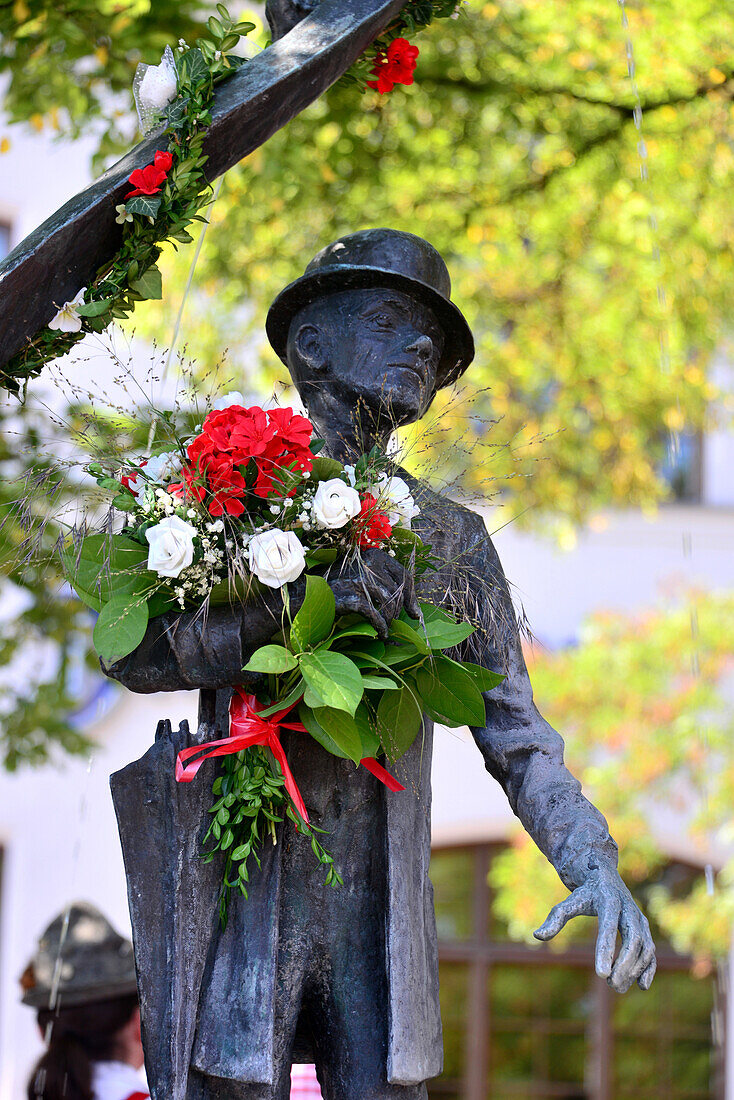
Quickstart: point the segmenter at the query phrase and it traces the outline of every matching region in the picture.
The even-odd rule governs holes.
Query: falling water
[[[637,135],[637,150],[640,179],[643,185],[649,185],[649,153],[643,130],[643,108],[637,80],[634,47],[624,0],[618,0],[625,40],[625,50],[628,77],[633,96],[633,120]],[[670,374],[669,325],[669,313],[663,276],[658,217],[648,191],[649,207],[648,222],[651,234],[653,259],[657,266],[657,298],[661,313],[659,329],[659,365],[663,375]],[[714,1005],[711,1015],[712,1042],[719,1050],[723,1049],[725,1030],[723,1005],[726,1001],[726,969],[719,966],[714,993]],[[691,600],[690,610],[691,649],[690,672],[696,682],[700,677],[699,626],[697,608]],[[674,427],[667,427],[666,448],[669,467],[675,469],[681,454],[679,430]],[[682,551],[684,558],[690,561],[693,553],[692,532],[682,531]],[[708,861],[705,866],[705,879],[708,896],[715,894],[715,876],[712,864]],[[706,758],[710,756],[707,734],[698,728],[697,735],[702,742]],[[704,780],[702,795],[705,812],[708,806],[708,791]],[[676,389],[676,404],[680,414],[680,398]]]

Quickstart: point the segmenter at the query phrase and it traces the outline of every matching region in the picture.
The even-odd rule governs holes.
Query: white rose
[[[146,530],[146,538],[150,546],[147,564],[148,569],[155,571],[158,575],[175,578],[192,563],[194,550],[193,540],[197,533],[196,528],[174,515],[163,519],[158,524]]]
[[[410,529],[412,519],[420,514],[420,509],[415,503],[407,483],[399,477],[389,478],[383,474],[378,481],[377,485],[380,501],[384,503],[388,510],[391,526],[400,525]]]
[[[344,527],[349,521],[359,514],[362,506],[358,492],[353,488],[347,485],[339,478],[334,478],[319,484],[313,500],[313,515],[318,526],[327,529],[336,529]]]
[[[294,532],[286,532],[275,528],[252,536],[247,547],[249,567],[258,580],[269,587],[276,588],[297,579],[305,569],[305,549]]]
[[[221,396],[214,401],[212,405],[212,410],[221,410],[237,405],[245,407],[245,399],[242,393],[238,391],[234,391]]]
[[[86,287],[82,287],[74,298],[63,305],[48,325],[49,329],[69,333],[81,332],[82,322],[81,318],[77,312],[77,307],[83,303]]]
[[[175,63],[170,46],[166,46],[159,65],[146,67],[137,89],[139,103],[141,111],[159,111],[166,107],[177,95],[177,80]]]

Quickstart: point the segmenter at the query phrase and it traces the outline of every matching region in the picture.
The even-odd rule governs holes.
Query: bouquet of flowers
[[[236,687],[231,702],[229,738],[182,750],[177,761],[177,780],[191,782],[205,758],[223,757],[222,771],[215,781],[206,859],[224,852],[224,880],[220,910],[224,921],[230,889],[247,894],[249,856],[258,862],[258,845],[285,815],[310,837],[315,856],[327,869],[327,884],[340,885],[339,873],[318,840],[278,737],[282,728],[312,736],[325,750],[369,769],[394,792],[404,789],[376,759],[380,754],[397,761],[418,735],[424,712],[445,725],[485,724],[484,692],[502,678],[472,663],[458,661],[444,652],[465,640],[475,628],[424,602],[416,619],[403,612],[390,624],[388,636],[359,614],[339,615],[329,579],[369,550],[379,549],[418,576],[434,567],[430,549],[410,527],[419,510],[405,481],[388,473],[388,460],[376,450],[350,466],[320,455],[309,419],[286,408],[246,407],[240,394],[217,401],[194,436],[172,434],[174,447],[113,471],[96,462],[88,468],[125,519],[118,533],[87,533],[67,541],[62,554],[66,573],[79,598],[99,613],[93,635],[100,658],[110,663],[127,655],[142,641],[151,619],[165,612],[195,610],[226,602],[254,600],[265,589],[280,589],[283,614],[271,640],[256,650],[242,671],[260,675],[256,694]],[[288,586],[305,576],[305,593],[297,611]]]

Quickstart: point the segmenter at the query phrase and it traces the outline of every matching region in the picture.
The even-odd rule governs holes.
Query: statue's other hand
[[[358,613],[374,626],[381,638],[387,639],[390,624],[403,608],[414,618],[420,617],[413,576],[397,561],[379,548],[364,551],[358,561],[339,572],[329,576],[328,580],[335,597],[337,614]]]
[[[620,993],[626,992],[636,980],[640,989],[649,990],[656,970],[655,947],[647,920],[637,906],[615,868],[607,867],[591,871],[585,882],[551,910],[543,925],[533,933],[536,939],[551,940],[571,918],[581,915],[598,915],[598,929],[595,958],[595,968],[598,975],[606,978],[611,988]],[[615,960],[614,956],[618,929],[621,936],[621,946]]]

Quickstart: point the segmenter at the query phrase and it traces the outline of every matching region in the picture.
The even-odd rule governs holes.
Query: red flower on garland
[[[140,195],[152,196],[160,192],[161,187],[167,178],[166,172],[150,164],[141,169],[133,170],[128,181],[134,185],[134,190],[125,195],[125,199]]]
[[[377,56],[371,72],[377,79],[373,81],[368,81],[368,86],[383,94],[391,91],[395,84],[409,85],[413,83],[419,49],[404,38],[400,37],[393,40],[385,51],[380,51]]]
[[[361,511],[354,521],[359,546],[363,548],[377,548],[392,535],[392,526],[386,513],[377,507],[377,500],[371,493],[364,493],[361,498],[362,502]]]
[[[126,195],[125,199],[140,195],[146,195],[151,196],[159,192],[172,166],[173,160],[172,153],[165,151],[156,151],[153,163],[148,165],[141,169],[134,170],[129,177],[129,182],[133,184],[135,189]]]
[[[167,151],[156,151],[153,164],[155,168],[161,170],[166,173],[170,171],[173,162],[173,158],[171,153]]]

